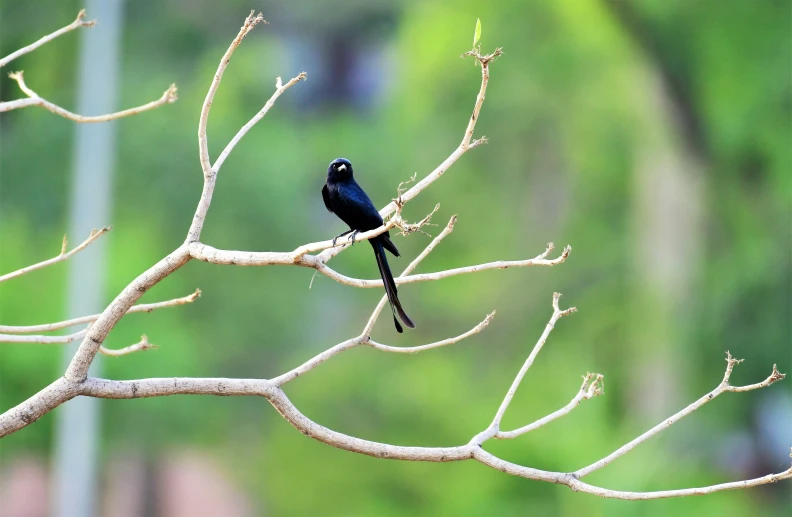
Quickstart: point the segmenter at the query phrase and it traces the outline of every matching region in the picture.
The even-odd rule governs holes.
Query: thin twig
[[[238,142],[248,133],[250,129],[262,119],[274,105],[278,98],[287,90],[301,80],[306,80],[307,76],[307,72],[301,72],[299,75],[291,79],[284,85],[280,77],[277,78],[276,85],[276,90],[260,111],[246,124],[240,129],[234,137],[227,145],[213,165],[212,170],[217,173]]]
[[[52,258],[0,276],[0,283],[23,275],[34,271],[68,259],[75,254],[83,250],[102,235],[112,229],[112,227],[105,227],[98,230],[93,230],[88,238],[79,245],[70,251],[66,253],[66,245],[67,243],[65,235],[64,237],[60,254]]]
[[[149,350],[147,349],[158,348],[157,345],[149,343],[147,336],[144,333],[138,343],[119,349],[109,349],[102,346],[99,348],[99,352],[103,354],[103,355],[117,357],[130,354],[135,352]]]
[[[176,85],[172,84],[162,95],[159,99],[140,106],[113,113],[95,116],[85,116],[71,112],[41,97],[26,85],[24,79],[22,70],[8,74],[10,78],[15,80],[23,92],[28,95],[28,99],[0,103],[0,113],[33,105],[40,106],[55,114],[78,123],[97,123],[110,121],[139,114],[167,104],[175,103],[178,98]]]
[[[575,306],[561,311],[558,304],[561,293],[554,293],[552,301],[553,313],[544,331],[535,345],[513,382],[496,413],[494,418],[488,429],[498,432],[501,421],[524,377],[538,355],[554,327],[556,322],[561,318],[577,311]]]
[[[603,382],[603,375],[594,373],[588,373],[582,378],[584,379],[580,389],[573,399],[564,407],[552,413],[529,424],[512,431],[499,431],[492,437],[496,439],[512,439],[524,434],[535,430],[569,413],[578,406],[581,402],[603,394],[602,384]]]
[[[312,370],[329,359],[336,355],[359,345],[362,341],[360,337],[356,337],[338,344],[313,357],[299,366],[271,380],[275,386],[281,386]]]
[[[571,247],[566,247],[561,255],[554,259],[546,259],[544,253],[536,258],[519,261],[499,261],[452,269],[437,272],[396,277],[395,281],[397,285],[438,280],[458,275],[474,273],[495,269],[505,269],[519,267],[542,266],[553,266],[563,263],[568,257],[571,251]],[[339,273],[319,261],[319,257],[311,263],[305,264],[309,267],[314,267],[322,274],[342,284],[363,288],[382,288],[382,279],[375,279],[369,280],[352,278]],[[311,258],[305,256],[303,260]]]
[[[225,70],[230,61],[231,56],[247,34],[259,23],[267,23],[261,14],[254,15],[255,11],[251,11],[249,15],[245,20],[238,34],[229,47],[221,59],[203,104],[199,120],[198,132],[199,140],[199,156],[203,171],[206,176],[210,175],[212,170],[208,149],[207,130],[208,119],[213,100],[220,83]]]
[[[448,345],[457,343],[471,336],[480,332],[487,327],[496,314],[495,310],[485,317],[483,321],[470,330],[458,336],[439,341],[429,344],[419,346],[405,347],[398,347],[381,344],[370,339],[362,342],[362,344],[370,346],[384,352],[411,354],[422,352],[428,350],[442,347]]]
[[[725,392],[744,392],[766,387],[784,378],[785,374],[779,373],[775,365],[771,374],[762,382],[747,386],[735,387],[729,385],[729,379],[735,365],[743,361],[735,359],[727,351],[727,367],[723,379],[718,387],[677,413],[670,417],[602,459],[580,469],[574,473],[577,478],[581,478],[609,464],[614,460],[626,454],[642,443],[653,437]]]
[[[26,335],[4,334],[0,334],[0,343],[18,343],[41,344],[67,344],[82,338],[87,334],[87,328],[74,333],[63,336]]]
[[[0,60],[0,68],[6,65],[17,58],[34,50],[54,39],[75,29],[82,27],[90,28],[96,24],[95,20],[87,21],[84,20],[86,12],[83,8],[78,14],[76,19],[70,24],[41,38],[35,42],[24,47],[8,55]]]
[[[54,323],[25,326],[8,326],[0,325],[0,332],[11,334],[24,334],[38,332],[46,332],[58,330],[80,324],[90,323],[99,318],[100,314],[94,314]],[[157,309],[176,306],[191,303],[200,297],[201,292],[199,288],[195,292],[187,296],[160,302],[135,305],[128,310],[126,314],[142,312],[151,312]]]
[[[217,90],[225,70],[234,52],[248,33],[259,23],[267,23],[260,13],[256,16],[252,10],[237,35],[221,59],[201,109],[198,127],[199,158],[204,178],[203,188],[185,243],[193,243],[199,241],[207,213],[213,196],[217,175],[212,167],[208,149],[207,128],[209,113]]]

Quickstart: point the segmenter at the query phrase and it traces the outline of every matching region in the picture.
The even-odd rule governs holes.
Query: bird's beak
[[[341,164],[338,168],[339,171],[345,171],[347,167],[346,166],[345,164]]]

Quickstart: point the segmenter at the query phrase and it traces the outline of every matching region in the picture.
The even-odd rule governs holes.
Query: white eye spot
[[[346,166],[345,164],[341,164],[338,168],[339,171],[345,171],[347,167]]]

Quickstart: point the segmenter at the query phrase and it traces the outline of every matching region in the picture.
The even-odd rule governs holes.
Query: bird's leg
[[[355,230],[350,229],[350,230],[344,232],[338,235],[332,239],[332,245],[334,248],[336,244],[336,240],[339,238],[349,234],[353,232]]]
[[[346,233],[351,233],[350,237],[347,238],[348,241],[350,241],[350,239],[353,246],[355,243],[355,239],[357,234],[360,233],[359,230],[349,230],[351,231]]]

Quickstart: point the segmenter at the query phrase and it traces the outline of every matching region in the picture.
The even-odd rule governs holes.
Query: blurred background
[[[491,142],[465,155],[444,177],[406,207],[404,217],[415,222],[440,203],[433,235],[457,212],[457,230],[420,266],[419,272],[538,255],[549,241],[574,246],[570,259],[559,267],[492,271],[403,287],[399,295],[419,328],[398,336],[386,316],[375,326],[374,339],[396,346],[419,345],[465,332],[495,308],[499,313],[485,332],[451,347],[407,357],[360,348],[344,353],[286,388],[302,412],[323,425],[363,438],[403,445],[462,445],[489,423],[505,392],[550,317],[552,292],[563,292],[562,307],[576,305],[581,312],[559,323],[504,418],[504,428],[519,427],[569,402],[587,371],[604,373],[606,393],[535,433],[485,447],[506,459],[546,470],[572,471],[599,459],[713,388],[723,377],[725,350],[744,360],[731,377],[734,384],[759,382],[776,362],[781,372],[792,372],[792,3],[785,1],[583,0],[474,2],[340,0],[318,4],[306,2],[167,0],[123,4],[117,26],[117,96],[113,110],[157,99],[172,81],[180,87],[178,103],[116,123],[108,196],[90,186],[82,194],[108,198],[108,217],[89,226],[114,225],[105,242],[100,309],[128,282],[183,241],[202,187],[196,137],[199,111],[216,66],[250,9],[261,10],[271,25],[258,27],[235,53],[215,99],[209,123],[209,146],[213,158],[272,94],[275,79],[308,71],[308,81],[292,88],[236,148],[221,171],[202,241],[222,249],[285,250],[341,233],[345,226],[324,208],[320,194],[329,161],[341,155],[352,160],[358,179],[379,207],[393,197],[399,182],[428,173],[459,145],[480,83],[480,69],[458,56],[470,48],[476,18],[482,19],[484,51],[503,46],[506,54],[496,62],[476,133]],[[184,396],[98,403],[96,516],[504,515],[790,515],[791,483],[701,497],[636,503],[606,500],[507,475],[474,463],[428,464],[386,461],[337,450],[307,438],[289,426],[263,399]],[[127,316],[105,343],[119,349],[147,335],[160,349],[102,361],[98,374],[115,379],[167,376],[272,377],[360,331],[382,292],[340,285],[307,269],[223,267],[192,262],[143,297],[143,303],[184,296],[199,287],[204,295],[193,305]],[[759,476],[787,469],[792,438],[792,384],[787,380],[762,391],[725,395],[588,479],[611,489],[644,491],[699,486]],[[34,107],[0,116],[0,273],[54,256],[70,227],[77,155],[78,125]],[[59,409],[0,442],[0,515],[47,515],[53,505]],[[82,284],[69,281],[67,263],[5,283],[0,290],[2,324],[35,324],[65,319]],[[77,109],[82,30],[59,38],[2,70],[24,69],[29,87],[63,107]],[[62,374],[63,346],[0,344],[0,411],[16,405]],[[82,2],[3,2],[0,8],[0,55],[5,55],[72,21]],[[332,262],[347,275],[374,279],[378,274],[368,247],[355,247]],[[415,233],[395,240],[404,257],[390,261],[400,271],[430,240]],[[20,98],[16,85],[2,73],[2,100]],[[87,235],[68,235],[74,245]]]

